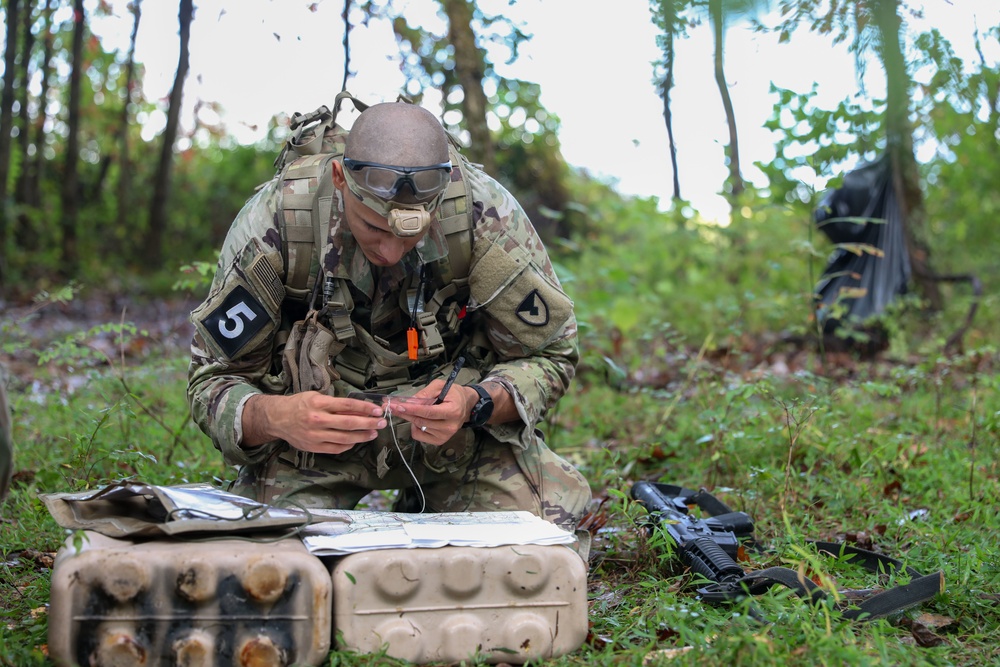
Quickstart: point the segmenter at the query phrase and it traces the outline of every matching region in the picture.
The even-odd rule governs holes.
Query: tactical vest
[[[313,312],[321,289],[323,305],[318,316],[333,335],[328,349],[311,357],[329,357],[335,371],[333,380],[342,379],[352,387],[386,389],[407,383],[411,378],[411,366],[423,367],[444,364],[445,339],[457,335],[469,294],[468,278],[472,256],[472,199],[468,177],[468,163],[450,135],[449,157],[461,176],[451,181],[437,210],[437,221],[446,236],[448,256],[427,265],[428,283],[434,289],[429,299],[418,293],[419,285],[412,285],[402,293],[406,300],[399,307],[413,314],[420,339],[418,359],[413,360],[389,350],[350,318],[355,306],[346,279],[323,277],[321,263],[329,234],[329,223],[337,194],[331,178],[331,163],[343,156],[347,132],[335,122],[341,102],[349,98],[360,112],[368,107],[345,91],[337,96],[333,112],[325,107],[306,115],[294,114],[291,125],[293,133],[275,162],[281,193],[278,206],[285,272],[286,301],[304,304]]]

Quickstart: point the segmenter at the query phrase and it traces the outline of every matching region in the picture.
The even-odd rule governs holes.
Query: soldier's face
[[[332,171],[332,178],[334,185],[340,192],[344,207],[344,218],[360,249],[372,265],[383,267],[397,265],[405,255],[412,250],[426,234],[426,230],[414,236],[404,237],[397,236],[391,231],[387,217],[381,215],[363,203],[351,192],[345,179],[342,166],[338,160],[331,163]]]
[[[345,217],[352,234],[361,250],[370,263],[376,266],[386,267],[398,264],[405,255],[412,250],[427,232],[415,236],[407,237],[398,237],[391,231],[387,218],[379,215],[354,197],[348,192],[344,198]]]

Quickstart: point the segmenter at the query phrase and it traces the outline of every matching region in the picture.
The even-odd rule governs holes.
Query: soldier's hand
[[[249,399],[243,413],[243,448],[249,448],[277,439],[286,440],[292,447],[304,451],[327,454],[339,454],[349,450],[356,444],[373,440],[377,435],[377,431],[387,425],[382,407],[362,400],[332,397],[313,391],[286,396],[258,395]]]
[[[479,395],[471,388],[459,385],[452,385],[442,402],[438,404],[424,405],[417,403],[401,402],[393,405],[393,414],[412,423],[411,436],[414,440],[432,445],[441,445],[448,441],[467,421],[474,405],[479,399]],[[416,393],[414,397],[437,399],[445,383],[442,379],[436,379]]]

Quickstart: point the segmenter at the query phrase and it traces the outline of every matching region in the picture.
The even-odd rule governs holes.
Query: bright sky
[[[511,7],[506,0],[480,0],[480,6],[521,21],[532,37],[513,66],[501,68],[504,74],[539,82],[544,106],[562,120],[561,143],[566,161],[616,183],[624,194],[660,197],[662,207],[668,204],[672,187],[662,103],[652,84],[652,62],[660,58],[647,0],[619,0],[612,5],[594,0],[521,0]],[[189,110],[198,99],[221,103],[225,125],[241,142],[260,138],[270,117],[280,112],[308,112],[323,104],[331,105],[343,79],[342,0],[319,0],[313,13],[307,0],[196,0],[197,11],[191,35],[191,69],[185,89],[185,104]],[[772,139],[762,126],[772,113],[773,100],[768,94],[770,83],[804,93],[820,80],[820,104],[833,105],[857,90],[853,57],[845,49],[801,32],[790,45],[778,45],[776,35],[757,35],[739,23],[727,30],[726,67],[737,120],[744,177],[762,184],[762,178],[751,163],[773,157]],[[713,78],[711,31],[705,24],[679,43],[672,102],[682,193],[707,218],[723,219],[729,208],[718,193],[727,174],[722,155],[728,137],[720,97]],[[351,32],[353,78],[347,88],[364,101],[393,100],[403,81],[397,62],[398,48],[388,23],[376,22]],[[169,94],[177,62],[177,2],[144,1],[136,57],[147,66],[145,89],[151,99]],[[972,58],[973,29],[1000,24],[1000,2],[976,0],[932,0],[926,23],[943,28],[961,55]],[[132,24],[123,0],[111,0],[120,17],[95,23],[93,29],[124,51]],[[429,28],[433,20],[433,0],[404,0],[396,4]],[[884,87],[877,66],[872,66],[865,83],[869,94],[879,95]]]

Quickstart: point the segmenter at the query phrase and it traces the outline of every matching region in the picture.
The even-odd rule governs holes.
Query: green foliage
[[[884,140],[881,136],[881,118],[884,112],[884,101],[861,98],[843,101],[833,110],[820,109],[813,103],[817,93],[817,84],[807,93],[798,93],[772,86],[770,93],[776,97],[773,116],[764,124],[775,136],[775,157],[768,162],[754,163],[768,178],[768,191],[772,201],[810,207],[816,203],[815,194],[806,184],[827,181],[837,176],[859,159],[873,159],[879,150],[884,149]],[[835,179],[828,187],[838,185]]]
[[[197,261],[190,264],[186,264],[180,267],[181,277],[174,283],[173,288],[176,291],[185,291],[194,294],[202,294],[206,293],[211,284],[218,264],[213,263]]]
[[[725,341],[746,331],[777,330],[808,321],[811,285],[807,264],[798,250],[807,225],[791,207],[745,205],[736,207],[737,220],[729,228],[706,225],[677,212],[661,213],[655,200],[604,199],[592,202],[588,210],[588,237],[574,239],[566,249],[573,253],[558,251],[570,293],[582,295],[577,311],[583,332],[595,332],[595,349],[604,350],[609,330],[619,330],[627,339],[636,331],[654,331],[664,322],[686,335],[688,344],[699,345],[710,334]],[[684,314],[699,312],[697,320]]]

